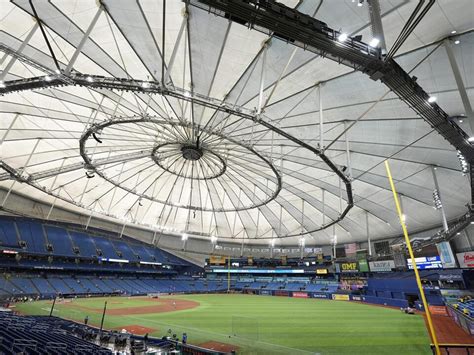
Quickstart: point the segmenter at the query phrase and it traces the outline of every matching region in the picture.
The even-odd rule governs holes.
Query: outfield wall
[[[268,296],[276,296],[300,298],[304,298],[323,299],[341,301],[355,301],[394,307],[408,307],[408,301],[403,299],[385,298],[377,297],[373,296],[345,294],[339,293],[308,292],[300,291],[286,291],[278,290],[274,291],[270,290],[244,290],[244,293]]]

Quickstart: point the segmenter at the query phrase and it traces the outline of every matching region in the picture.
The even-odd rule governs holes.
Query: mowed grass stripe
[[[417,354],[430,354],[428,337],[422,316],[409,316],[397,310],[350,302],[247,295],[184,295],[170,297],[196,301],[200,303],[199,307],[192,309],[175,312],[122,316],[106,316],[105,328],[117,328],[132,324],[158,329],[153,335],[162,337],[170,327],[178,336],[183,332],[188,332],[188,341],[196,344],[211,340],[236,344],[241,347],[241,353],[248,354],[296,353],[296,348],[302,353],[337,354]],[[102,308],[105,300],[121,308],[139,307],[151,304],[145,300],[122,297],[108,298],[78,299],[73,302],[87,307]],[[56,315],[82,321],[87,313],[60,303]],[[51,305],[41,300],[40,302],[22,304],[17,307],[26,314],[48,314],[40,308],[48,309]],[[100,324],[100,314],[88,314],[91,324]],[[245,328],[258,332],[258,341],[250,340]],[[239,320],[244,323],[237,327],[237,317],[248,317]],[[233,337],[236,329],[238,334],[247,338]]]

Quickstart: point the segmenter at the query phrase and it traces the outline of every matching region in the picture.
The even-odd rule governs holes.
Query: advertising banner
[[[368,272],[369,270],[368,264],[366,259],[362,259],[358,261],[358,267],[360,272]]]
[[[270,295],[272,294],[271,290],[260,290],[260,295]]]
[[[333,300],[344,301],[349,301],[350,299],[349,295],[347,294],[332,294],[332,298]]]
[[[443,268],[455,268],[456,266],[456,261],[454,257],[450,243],[447,241],[442,241],[444,242],[437,243],[436,246],[442,262]]]
[[[361,249],[356,251],[356,259],[359,260],[363,260],[367,259],[367,250],[365,249]]]
[[[316,269],[316,274],[320,275],[323,274],[328,274],[328,270],[326,269]]]
[[[348,263],[343,263],[339,264],[340,266],[340,270],[342,273],[349,272],[358,272],[358,266],[357,262],[352,262]]]
[[[448,316],[447,310],[445,306],[434,306],[430,305],[429,307],[431,315],[437,315]]]
[[[356,254],[357,247],[356,243],[351,243],[349,244],[345,244],[345,252],[346,256]]]
[[[274,290],[274,295],[277,296],[289,296],[289,292],[288,291],[284,291],[279,290],[275,291]]]
[[[474,268],[474,252],[465,252],[461,253],[457,253],[457,258],[461,268]]]
[[[304,292],[293,292],[292,295],[293,297],[298,298],[308,298],[308,293]]]
[[[375,261],[369,262],[370,271],[373,272],[390,272],[394,267],[395,269],[395,264],[394,260],[387,260],[383,261]]]
[[[439,256],[433,256],[431,257],[419,257],[415,258],[415,261],[417,265],[417,268],[421,270],[424,269],[438,269],[442,268],[442,265],[441,260]],[[409,269],[413,269],[413,266],[411,262],[411,259],[407,259],[408,267]]]
[[[311,296],[313,298],[323,299],[327,299],[328,298],[328,294],[324,293],[312,293]]]
[[[209,263],[212,265],[219,265],[226,264],[227,260],[227,257],[223,256],[215,256],[211,255],[209,259]]]

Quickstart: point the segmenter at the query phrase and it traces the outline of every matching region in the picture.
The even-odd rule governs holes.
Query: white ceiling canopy
[[[40,77],[57,85],[10,93],[0,97],[0,157],[5,171],[0,171],[0,187],[67,209],[176,234],[202,238],[264,244],[276,238],[281,245],[296,245],[303,236],[307,245],[331,244],[336,234],[338,243],[380,238],[399,235],[400,228],[383,162],[389,159],[410,231],[441,225],[441,217],[433,200],[433,166],[438,179],[443,206],[449,220],[463,214],[470,199],[468,177],[462,173],[456,150],[404,102],[382,85],[361,73],[272,36],[268,36],[179,1],[147,0],[128,1],[124,0],[35,0],[33,11],[28,0],[1,2],[0,41],[1,86],[12,80]],[[438,0],[397,53],[395,61],[418,82],[465,131],[472,134],[445,45],[449,42],[469,99],[474,98],[474,4],[469,0]],[[372,39],[369,9],[351,1],[322,1],[305,0],[283,2],[353,36],[360,34],[366,43]],[[386,46],[390,48],[416,6],[414,1],[392,0],[380,2]],[[114,90],[104,84],[109,77],[141,85],[142,90]],[[34,18],[34,9],[42,22],[51,50]],[[84,80],[85,85],[69,85],[67,75]],[[169,91],[151,91],[156,82]],[[3,199],[3,207],[9,209],[8,198]],[[14,182],[11,172],[22,178]]]

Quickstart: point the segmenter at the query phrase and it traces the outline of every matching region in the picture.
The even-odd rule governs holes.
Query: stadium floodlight
[[[402,214],[401,217],[402,220],[405,224],[407,217],[406,219],[406,215],[404,214]]]
[[[474,136],[472,136],[468,138],[469,143],[470,142],[474,142]]]
[[[455,40],[454,42],[456,45],[460,43],[460,40]]]
[[[216,244],[217,242],[217,238],[218,240],[217,236],[212,235],[211,238],[210,236],[211,242],[212,244]]]
[[[271,239],[270,242],[270,246],[272,247],[276,246],[275,245],[276,240],[275,239]]]
[[[5,88],[6,86],[3,81],[0,81],[0,88]]]
[[[442,203],[440,198],[439,193],[437,189],[436,188],[433,192],[433,198],[435,206],[435,210],[436,209],[438,210],[442,208]]]
[[[93,82],[94,81],[92,77],[90,76],[89,76],[85,79],[89,82]]]
[[[346,33],[341,33],[338,37],[338,41],[341,42],[345,42],[348,38],[348,34]]]
[[[44,77],[44,80],[48,82],[49,82],[53,79],[48,75]]]
[[[359,0],[357,5],[358,7],[362,7],[363,5],[363,0]]]
[[[144,88],[149,88],[150,86],[151,85],[147,82],[144,82],[140,85]]]
[[[375,48],[379,45],[380,41],[378,38],[374,38],[370,41],[369,45],[370,47]]]
[[[431,95],[428,99],[429,104],[430,103],[432,103],[436,102],[437,98],[438,97],[432,96]]]
[[[55,72],[56,74],[60,74],[61,73],[59,69],[56,69]]]
[[[457,156],[459,160],[461,166],[461,170],[463,174],[466,174],[468,171],[468,164],[466,160],[460,151],[458,149],[457,154]]]
[[[456,34],[457,32],[458,31],[455,30],[451,31],[451,34]]]
[[[182,236],[182,241],[187,241],[188,239],[188,235],[185,233],[183,233]]]

